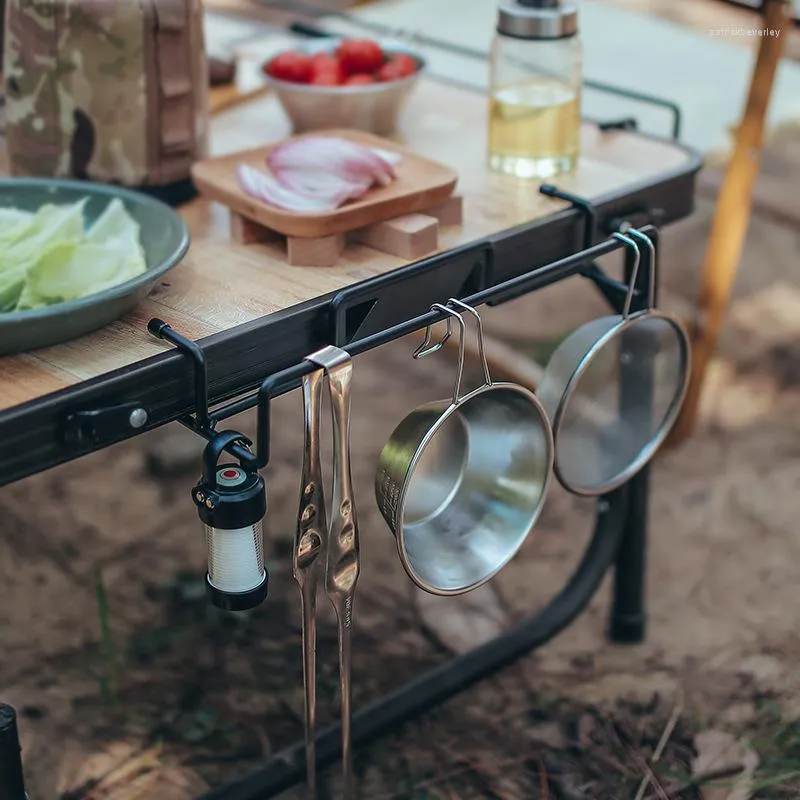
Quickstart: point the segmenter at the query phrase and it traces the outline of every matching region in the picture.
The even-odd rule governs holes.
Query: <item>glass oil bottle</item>
[[[498,12],[497,32],[493,42],[490,81],[488,155],[490,168],[522,178],[548,179],[574,169],[578,161],[580,146],[582,47],[578,36],[577,6],[557,0],[502,0]]]

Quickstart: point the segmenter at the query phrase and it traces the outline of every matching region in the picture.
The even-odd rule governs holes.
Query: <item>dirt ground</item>
[[[645,644],[625,649],[605,641],[609,602],[607,585],[576,624],[541,650],[358,756],[364,798],[631,798],[648,767],[643,763],[674,719],[656,788],[643,797],[701,797],[688,775],[699,731],[710,728],[749,738],[761,758],[759,798],[798,797],[799,638],[797,629],[800,491],[800,209],[780,218],[756,210],[725,335],[710,375],[699,428],[689,443],[659,456],[654,468],[648,579],[649,633]],[[247,618],[214,613],[201,593],[205,560],[201,530],[187,494],[197,472],[197,444],[163,430],[3,489],[0,494],[1,694],[20,710],[31,797],[67,800],[155,798],[182,800],[244,770],[302,735],[302,690],[297,592],[288,563],[296,512],[302,436],[300,398],[295,393],[275,402],[273,461],[266,473],[270,504],[266,545],[272,579],[271,598]],[[357,707],[480,638],[539,607],[557,592],[587,543],[593,506],[554,489],[534,536],[476,605],[430,599],[411,587],[371,497],[376,454],[396,423],[410,408],[451,391],[451,355],[412,362],[413,342],[401,341],[357,360],[352,441],[364,563],[356,604],[354,690]],[[538,354],[565,331],[605,310],[589,285],[573,281],[485,314],[487,329],[510,344]],[[714,175],[704,175],[695,215],[663,232],[664,307],[689,314],[713,208]],[[321,602],[320,693],[323,721],[334,718],[336,681],[335,633],[327,606]],[[777,135],[765,162],[766,179],[796,186],[800,176],[800,132]],[[188,457],[172,459],[164,475],[164,442],[186,446]],[[253,419],[247,414],[230,425],[250,431]]]

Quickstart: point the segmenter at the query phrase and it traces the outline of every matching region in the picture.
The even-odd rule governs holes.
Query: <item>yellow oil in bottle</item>
[[[579,153],[580,121],[580,90],[558,82],[537,80],[526,84],[496,89],[490,98],[489,121],[489,165],[493,169],[524,178],[548,178],[574,169]]]

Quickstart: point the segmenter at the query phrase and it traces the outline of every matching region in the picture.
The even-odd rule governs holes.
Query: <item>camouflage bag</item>
[[[7,0],[3,71],[6,99],[6,134],[11,173],[17,175],[86,179],[132,186],[162,186],[189,178],[192,163],[207,154],[208,101],[208,77],[203,35],[201,0]]]

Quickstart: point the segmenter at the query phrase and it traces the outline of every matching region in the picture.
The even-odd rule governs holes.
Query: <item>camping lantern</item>
[[[266,597],[268,590],[268,575],[264,566],[262,520],[266,512],[266,492],[264,482],[258,472],[242,463],[216,464],[225,447],[237,442],[250,446],[250,441],[240,434],[229,431],[217,434],[206,446],[203,457],[203,476],[192,491],[192,497],[197,507],[199,516],[205,527],[208,567],[206,583],[209,597],[214,605],[225,610],[240,611],[256,608]]]

